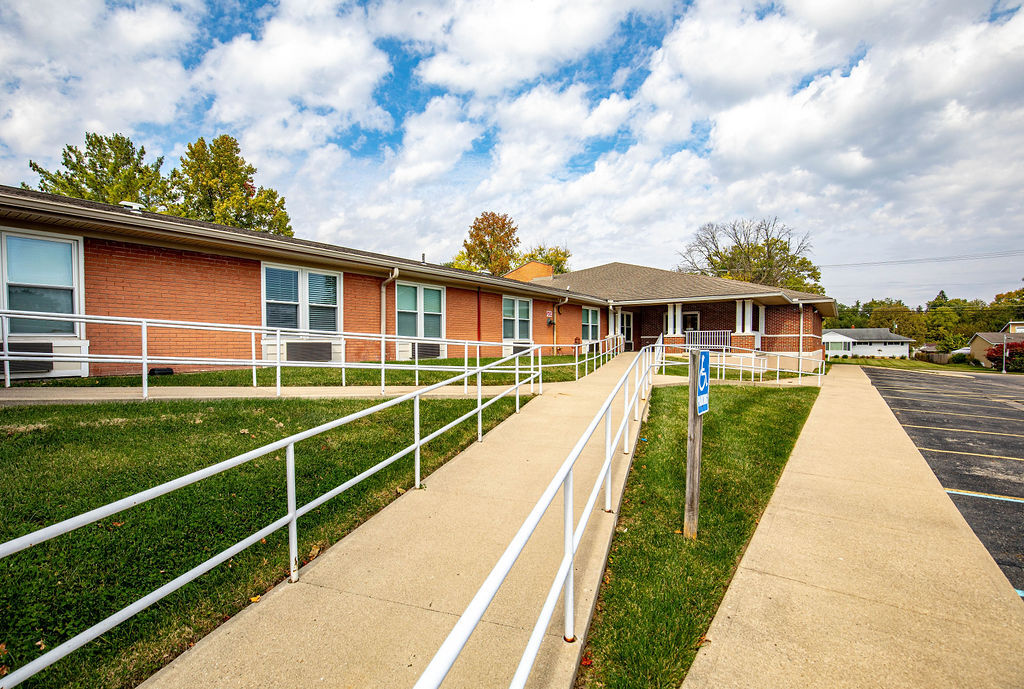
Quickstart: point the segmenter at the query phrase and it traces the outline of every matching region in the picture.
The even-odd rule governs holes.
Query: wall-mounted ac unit
[[[399,341],[397,345],[397,360],[412,360],[418,357],[419,360],[427,359],[444,358],[446,354],[446,346],[441,343],[425,342],[417,342]]]
[[[10,373],[47,373],[53,371],[53,360],[39,359],[36,360],[10,361]],[[8,350],[10,354],[25,353],[53,353],[53,343],[12,343],[8,342]]]
[[[305,361],[309,362],[332,361],[332,342],[324,342],[294,341],[285,343],[285,358],[289,361]]]

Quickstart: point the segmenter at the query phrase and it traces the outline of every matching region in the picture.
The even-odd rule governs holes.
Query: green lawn
[[[280,400],[186,401],[0,408],[0,543],[332,419],[372,405],[366,400]],[[21,666],[51,648],[286,513],[285,452],[280,451],[0,560],[0,675]],[[133,687],[287,575],[287,529],[283,529],[64,659],[22,685],[26,687]],[[412,441],[412,402],[397,406],[295,445],[297,490],[299,506],[397,451]],[[299,520],[299,558],[307,562],[413,485],[412,456],[400,460]],[[476,440],[476,424],[472,418],[423,448],[424,476]],[[475,407],[475,400],[424,400],[420,403],[424,434]],[[514,411],[514,400],[502,399],[484,411],[485,431]]]
[[[734,368],[726,368],[724,372],[724,379],[729,380],[740,380],[742,374],[742,380],[749,381],[751,374],[749,369],[741,371]],[[664,373],[668,375],[688,376],[688,366],[684,365],[673,365],[670,363],[665,368]],[[774,370],[765,370],[763,376],[763,381],[772,381],[776,380],[776,374]],[[778,379],[797,378],[798,374],[795,372],[789,372],[783,371],[778,374]],[[713,380],[718,380],[719,376],[718,369],[713,363],[711,367],[711,372]],[[759,371],[754,371],[754,378],[755,382],[762,380],[762,377]],[[813,379],[814,374],[809,373],[805,373],[804,377]],[[657,371],[661,374],[661,368]]]
[[[149,376],[149,386],[252,386],[251,368],[158,376]],[[342,369],[319,367],[281,367],[282,386],[342,386]],[[141,375],[76,378],[44,379],[22,382],[14,381],[14,385],[93,387],[141,387]],[[576,369],[573,356],[560,356],[544,357],[544,382],[572,381],[576,379]],[[436,383],[460,374],[465,361],[461,357],[448,359],[424,360],[420,364],[454,366],[460,370],[440,371],[424,371],[419,374],[419,385],[427,385]],[[356,386],[380,386],[380,370],[371,368],[349,369],[345,373],[345,384]],[[386,370],[386,385],[413,385],[416,381],[414,371]],[[483,373],[482,382],[486,385],[507,385],[515,381],[514,373]],[[257,368],[257,381],[260,386],[274,386],[276,382],[276,368]],[[524,372],[529,364],[529,359],[524,357],[520,362]],[[481,358],[483,364],[494,362],[497,358]],[[579,376],[584,376],[584,364],[579,364]],[[472,357],[468,363],[472,369],[476,364],[476,360]],[[587,370],[593,371],[594,363],[590,362]],[[562,364],[548,369],[546,364]],[[475,375],[469,383],[475,385]]]
[[[940,364],[913,359],[899,359],[879,358],[875,359],[854,357],[849,359],[833,358],[830,363],[837,364],[846,364],[910,370],[962,371],[976,373],[991,373],[999,370],[987,369],[981,366],[975,366],[968,364]]]
[[[768,501],[816,396],[818,388],[790,388],[720,387],[711,392],[711,408],[704,421],[704,447],[698,539],[692,542],[681,535],[685,497],[687,392],[685,388],[656,388],[648,422],[644,425],[628,481],[605,576],[576,684],[577,688],[678,688],[691,664],[745,548]]]

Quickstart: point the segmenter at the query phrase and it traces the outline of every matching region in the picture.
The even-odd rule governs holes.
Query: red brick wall
[[[554,307],[553,302],[533,299],[532,330],[533,339],[536,344],[554,344],[554,327],[547,324],[548,319],[547,312],[551,311],[554,317]],[[543,354],[552,354],[555,352],[550,349],[544,349]]]
[[[384,278],[345,272],[343,276],[343,327],[346,332],[380,333],[380,286]],[[380,343],[367,340],[346,340],[345,355],[346,361],[374,361],[380,359]],[[392,324],[389,332],[393,332],[394,313],[393,304],[394,287],[392,283],[388,288],[392,300],[389,304],[388,322]],[[389,352],[393,352],[393,346],[389,346]]]
[[[205,322],[260,325],[261,321],[260,265],[258,261],[211,255],[195,252],[87,238],[84,242],[84,279],[85,309],[88,314]],[[184,330],[150,327],[148,334],[148,350],[151,355],[249,358],[252,352],[249,334]],[[94,324],[86,328],[92,354],[140,355],[141,351],[141,333],[138,327]],[[140,372],[139,364],[91,364],[89,373],[96,375]],[[198,368],[174,365],[175,369]]]
[[[765,351],[800,352],[800,309],[798,305],[766,306],[766,335],[787,335],[783,337],[762,337],[762,347]],[[803,315],[804,325],[804,335],[803,352],[810,353],[821,350],[821,342],[822,320],[820,312],[812,306],[805,306]]]

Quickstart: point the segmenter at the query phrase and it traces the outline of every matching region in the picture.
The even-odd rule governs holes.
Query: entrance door
[[[620,315],[620,331],[624,338],[627,351],[633,351],[633,313],[629,312],[621,312]]]

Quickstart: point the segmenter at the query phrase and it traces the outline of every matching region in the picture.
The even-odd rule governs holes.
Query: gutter
[[[109,232],[120,236],[122,231],[160,233],[164,240],[202,244],[265,255],[280,252],[291,255],[293,261],[301,257],[342,262],[361,267],[389,270],[401,267],[410,274],[441,282],[460,282],[473,285],[483,285],[530,294],[563,297],[567,290],[469,273],[459,273],[433,269],[418,262],[384,255],[370,256],[348,252],[344,247],[303,245],[310,240],[288,241],[267,233],[251,233],[210,223],[195,225],[180,222],[178,218],[148,212],[140,213],[99,203],[99,208],[83,205],[63,203],[54,199],[8,193],[0,187],[0,211],[5,209],[15,214],[37,214],[74,223],[94,223],[105,226],[90,229],[79,227],[58,228],[65,231]],[[605,299],[581,293],[569,296],[589,305],[600,305]],[[48,197],[54,195],[33,192]],[[26,222],[42,222],[37,219]]]

